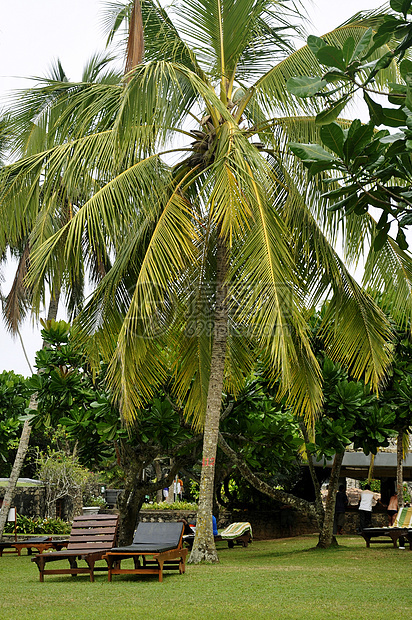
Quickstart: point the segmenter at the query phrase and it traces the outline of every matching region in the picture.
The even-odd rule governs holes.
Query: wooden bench
[[[95,563],[102,558],[105,553],[115,545],[118,525],[118,515],[97,515],[89,516],[83,515],[74,518],[73,524],[66,550],[41,553],[32,558],[39,568],[41,582],[44,582],[44,575],[51,574],[66,574],[75,575],[87,573],[90,577],[90,581],[94,582],[94,571],[108,570],[106,566],[100,567],[95,567]],[[45,569],[45,565],[50,562],[55,562],[61,560],[68,560],[70,568]],[[86,562],[86,567],[77,565],[78,559]]]

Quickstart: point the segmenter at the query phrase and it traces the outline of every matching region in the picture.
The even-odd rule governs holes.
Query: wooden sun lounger
[[[74,575],[87,573],[90,577],[90,582],[94,582],[94,571],[108,570],[106,566],[100,567],[95,567],[95,563],[102,558],[105,553],[114,546],[116,540],[118,521],[118,515],[96,515],[90,516],[83,515],[74,518],[72,529],[66,550],[42,553],[31,559],[39,568],[41,582],[44,582],[44,575],[51,574],[69,574]],[[67,559],[71,568],[45,569],[46,563]],[[77,565],[77,560],[84,560],[88,566],[82,568]]]
[[[103,556],[108,565],[108,580],[112,581],[112,575],[123,574],[158,574],[159,583],[163,581],[163,570],[179,570],[180,575],[185,572],[185,563],[188,549],[184,548],[182,539],[184,527],[182,522],[176,523],[139,523],[135,533],[132,545],[112,549]],[[134,568],[121,568],[122,560],[133,558]]]
[[[39,554],[48,549],[53,549],[60,550],[68,545],[68,540],[54,540],[49,536],[41,536],[37,537],[34,537],[19,541],[9,541],[0,543],[0,558],[3,553],[17,553],[20,557],[22,549],[27,549],[27,554],[31,556],[34,548]],[[5,551],[5,549],[10,549],[10,551]]]
[[[227,540],[229,548],[233,548],[235,544],[241,545],[246,548],[252,541],[252,528],[250,522],[237,522],[230,525],[221,532],[219,536],[220,540]]]
[[[215,542],[223,541],[227,541],[229,548],[233,548],[235,544],[247,547],[252,541],[252,528],[250,522],[237,522],[230,525],[219,534],[214,536]],[[183,538],[184,543],[188,545],[190,550],[193,546],[195,535],[193,533],[184,535]]]
[[[393,527],[382,527],[366,528],[360,533],[365,540],[367,548],[374,543],[387,543],[391,542],[396,549],[399,539],[401,547],[403,547],[405,538],[407,538],[409,542],[412,538],[408,536],[408,531],[412,526],[412,507],[404,507],[399,510]],[[379,538],[379,540],[371,540],[374,538]]]

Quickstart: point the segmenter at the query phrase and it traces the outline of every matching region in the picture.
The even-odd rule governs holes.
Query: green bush
[[[361,489],[364,489],[367,484],[369,484],[371,488],[371,491],[375,493],[380,493],[381,491],[381,480],[371,479],[370,481],[366,480],[362,481],[360,481],[360,485]]]
[[[141,506],[143,510],[184,510],[197,511],[198,507],[197,503],[192,503],[184,501],[176,501],[172,503],[160,502],[162,503],[145,503]]]
[[[66,522],[59,518],[48,518],[44,519],[39,517],[35,518],[27,517],[23,515],[17,515],[17,534],[56,534],[65,535],[70,534],[71,528],[71,523]],[[5,533],[14,533],[14,522],[7,522],[5,528]]]

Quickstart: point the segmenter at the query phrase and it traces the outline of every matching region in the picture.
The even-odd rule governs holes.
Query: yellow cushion
[[[404,506],[399,510],[395,520],[394,527],[412,528],[412,507],[408,507]]]

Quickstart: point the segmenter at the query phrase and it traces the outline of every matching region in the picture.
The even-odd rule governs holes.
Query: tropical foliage
[[[390,4],[393,11],[387,15],[374,33],[370,27],[357,44],[350,35],[339,45],[330,45],[326,39],[313,36],[308,37],[308,43],[324,72],[320,77],[309,76],[289,79],[288,84],[289,91],[299,97],[317,96],[327,106],[316,117],[321,139],[326,149],[318,144],[290,143],[290,148],[305,164],[311,177],[329,170],[341,185],[325,192],[330,204],[329,211],[360,215],[367,213],[371,208],[381,210],[381,215],[376,225],[373,243],[375,252],[381,250],[391,235],[396,235],[396,242],[401,250],[409,248],[405,232],[412,221],[412,205],[410,191],[412,179],[411,153],[412,145],[412,63],[409,58],[412,45],[412,2],[392,0]],[[336,120],[349,98],[357,91],[361,91],[369,113],[369,122],[364,124],[358,119],[344,126]],[[396,60],[401,78],[388,86],[387,98],[391,107],[384,107],[379,101],[382,91],[376,89],[380,73]],[[372,60],[372,53],[395,38],[396,44],[392,49],[382,52],[379,58]]]
[[[384,315],[348,272],[332,245],[341,231],[336,216],[324,213],[324,203],[315,184],[308,189],[303,168],[287,152],[286,143],[304,138],[307,143],[319,139],[312,114],[317,104],[291,96],[285,87],[288,77],[313,71],[320,74],[319,64],[308,45],[293,53],[292,37],[301,18],[293,2],[185,0],[165,8],[153,0],[143,0],[141,10],[137,2],[114,9],[113,31],[131,14],[131,41],[136,24],[144,23],[145,63],[135,64],[122,83],[85,83],[49,82],[27,92],[13,109],[13,130],[25,156],[5,170],[1,181],[3,217],[15,211],[13,221],[32,222],[42,196],[41,224],[30,234],[31,258],[29,281],[35,304],[39,307],[44,279],[63,261],[69,282],[74,282],[83,270],[83,256],[95,256],[99,265],[109,255],[114,261],[78,319],[91,364],[108,363],[108,381],[126,420],[134,419],[172,372],[171,392],[196,427],[204,427],[203,463],[196,535],[191,561],[217,560],[210,526],[219,419],[223,392],[239,393],[259,354],[269,378],[279,381],[280,393],[309,419],[314,419],[322,404],[321,370],[310,345],[305,311],[329,293],[332,300],[322,326],[322,337],[330,358],[345,361],[355,379],[363,377],[376,389],[390,361],[390,326]],[[358,18],[327,36],[332,43],[343,43],[349,33],[358,44],[369,24],[379,25],[381,17],[375,14],[367,21]],[[32,128],[57,110],[49,144],[32,152],[28,147]],[[343,229],[347,255],[356,261],[365,249],[350,227]],[[70,218],[57,231],[45,225],[58,212],[62,202],[70,208]],[[405,284],[398,309],[401,316],[411,310],[409,291]],[[372,255],[375,280],[387,268],[391,258],[377,262]],[[396,79],[390,65],[381,80]],[[399,279],[409,282],[407,273],[398,267]]]
[[[17,447],[21,431],[22,423],[21,419],[27,406],[30,395],[30,390],[24,377],[13,372],[3,371],[0,375],[0,470],[2,477],[8,477],[10,473],[10,464],[13,455]]]
[[[16,523],[17,525],[16,530],[17,534],[43,534],[70,535],[72,524],[64,521],[59,518],[32,518],[22,515],[17,514]],[[5,533],[14,533],[15,526],[13,522],[7,522],[5,528]]]

